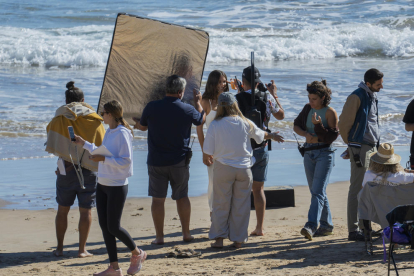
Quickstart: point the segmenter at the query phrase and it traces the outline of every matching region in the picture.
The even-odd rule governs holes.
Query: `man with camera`
[[[148,156],[147,160],[149,179],[149,194],[152,198],[152,204],[151,208],[156,234],[156,239],[151,243],[160,245],[164,243],[164,225],[165,209],[164,207],[169,181],[172,189],[172,199],[176,201],[178,214],[181,222],[183,237],[183,241],[191,241],[193,238],[190,233],[189,227],[191,211],[191,205],[188,196],[189,164],[191,156],[190,139],[192,124],[197,125],[203,124],[205,120],[205,115],[201,103],[201,94],[198,90],[194,92],[194,107],[181,101],[184,95],[186,83],[185,79],[177,75],[173,75],[167,78],[166,91],[166,96],[161,100],[149,102],[144,109],[140,119],[134,118],[136,124],[134,128],[144,131],[148,130]]]
[[[358,212],[358,194],[362,187],[364,175],[369,166],[370,154],[377,151],[377,145],[380,140],[378,110],[378,101],[376,93],[383,87],[383,73],[376,69],[369,69],[364,76],[364,81],[359,84],[357,89],[349,95],[344,105],[338,124],[342,140],[349,146],[343,157],[350,160],[351,164],[351,169],[350,186],[348,196],[347,214],[348,228],[348,240],[355,241],[364,241],[364,234],[358,228],[363,228],[362,223],[358,221],[357,210]]]
[[[254,203],[256,212],[257,222],[256,228],[250,235],[264,236],[263,227],[264,217],[266,205],[266,200],[264,192],[264,183],[267,177],[267,170],[269,159],[269,154],[266,145],[267,145],[266,141],[258,145],[255,141],[252,141],[253,155],[255,162],[251,169],[253,177],[253,185],[252,189],[254,198]],[[255,93],[255,105],[260,113],[261,122],[257,126],[266,130],[271,116],[272,115],[278,120],[284,119],[284,111],[278,99],[277,92],[277,88],[273,80],[268,84],[266,89],[260,79],[260,73],[258,69],[254,67],[255,84],[256,88]],[[243,70],[242,79],[242,85],[243,89],[236,95],[239,107],[244,116],[246,115],[253,105],[251,91],[252,68],[249,66]],[[279,136],[280,142],[283,142],[283,137]]]

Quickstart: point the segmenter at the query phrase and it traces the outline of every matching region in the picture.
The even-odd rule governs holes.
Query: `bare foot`
[[[259,229],[255,229],[254,231],[250,233],[250,235],[255,236],[264,236],[264,234],[263,230]]]
[[[211,243],[211,247],[214,248],[223,248],[223,238],[219,238],[213,243]]]
[[[242,246],[242,242],[235,242],[231,245],[236,248],[241,248]]]
[[[78,253],[78,257],[80,258],[84,258],[93,256],[93,254],[88,252],[88,251],[85,250],[84,252],[80,253]]]
[[[186,242],[190,242],[194,240],[194,237],[190,235],[191,236],[186,237],[188,236],[184,237],[183,235],[183,241]]]
[[[63,250],[59,250],[57,249],[53,251],[53,255],[56,257],[62,257],[63,255]]]
[[[158,245],[163,245],[164,244],[164,240],[163,239],[159,239],[157,238],[151,242],[151,244]]]

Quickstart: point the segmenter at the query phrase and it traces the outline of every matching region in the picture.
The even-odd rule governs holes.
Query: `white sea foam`
[[[0,34],[0,63],[7,64],[16,64],[46,66],[46,67],[59,66],[69,67],[74,66],[105,66],[110,46],[113,29],[113,26],[100,26],[91,25],[79,27],[54,29],[49,29],[45,30],[41,29],[17,28],[13,27],[2,27]]]
[[[349,24],[345,25],[325,28],[313,28],[309,27],[300,31],[284,32],[272,29],[250,29],[236,32],[227,30],[207,29],[210,34],[212,46],[209,51],[208,60],[212,62],[228,62],[232,60],[250,60],[250,51],[255,51],[255,56],[257,60],[316,59],[321,59],[338,57],[361,56],[414,57],[414,32],[408,28],[400,30],[390,28],[382,26],[376,26],[369,24]]]
[[[342,25],[319,28],[309,26],[298,31],[294,30],[263,28],[209,28],[205,29],[210,35],[211,42],[208,57],[208,62],[226,62],[238,60],[249,60],[251,51],[254,50],[256,59],[262,61],[297,59],[322,59],[338,57],[363,56],[414,57],[414,31],[409,28],[401,29],[368,24],[346,24]],[[12,27],[4,27],[0,32],[0,64],[19,64],[52,67],[95,66],[102,67],[106,66],[112,36],[113,26],[100,26],[90,25],[88,26],[47,30],[39,29],[24,29]]]

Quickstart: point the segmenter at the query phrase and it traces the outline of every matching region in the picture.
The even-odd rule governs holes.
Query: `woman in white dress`
[[[206,86],[205,91],[203,94],[201,104],[206,114],[206,119],[205,123],[208,130],[210,124],[214,119],[216,115],[217,109],[217,103],[219,95],[223,92],[229,91],[228,83],[226,74],[219,70],[213,70],[209,75]],[[210,215],[211,217],[212,207],[213,181],[213,165],[207,166],[209,182],[208,187],[208,202],[210,210]],[[204,136],[203,128],[204,124],[197,126],[197,133],[201,149],[203,149],[204,141],[205,137]]]

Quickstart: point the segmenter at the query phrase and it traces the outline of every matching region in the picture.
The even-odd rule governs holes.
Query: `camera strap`
[[[76,143],[75,146],[76,156],[78,161],[77,168],[73,160],[71,153],[71,144],[73,143],[70,143],[69,146],[69,154],[72,164],[74,168],[79,181],[82,189],[85,189],[84,184],[84,179],[82,171],[81,162],[81,161],[79,158],[77,147]],[[81,158],[83,158],[84,152],[86,151],[84,151]]]
[[[297,137],[295,133],[292,134],[294,135],[297,142],[299,148],[302,147],[298,141]]]
[[[349,146],[350,150],[351,149],[352,155],[355,155],[354,151],[352,149],[354,147]],[[359,153],[357,154],[360,154],[361,150],[361,148],[359,148]]]

